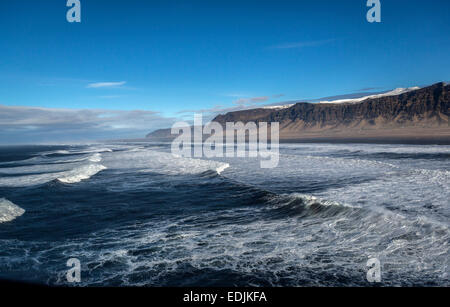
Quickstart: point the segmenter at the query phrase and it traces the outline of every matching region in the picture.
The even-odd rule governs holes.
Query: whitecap
[[[189,175],[200,174],[207,171],[214,171],[219,174],[224,170],[229,167],[229,164],[217,161],[186,157],[176,156],[169,152],[165,152],[147,149],[135,151],[114,152],[116,154],[105,156],[102,162],[105,165],[110,169],[119,170],[126,169],[127,171],[131,169],[136,169],[140,172],[152,172],[169,175]]]
[[[102,159],[102,157],[100,153],[96,153],[94,154],[88,158],[89,161],[94,162],[100,162]]]
[[[92,176],[105,169],[106,169],[106,167],[100,164],[89,164],[91,165],[86,165],[81,167],[65,173],[63,177],[59,177],[57,178],[60,182],[67,183],[77,183],[83,180],[89,179]]]
[[[230,165],[228,163],[224,163],[224,164],[216,168],[216,171],[219,176],[225,169],[229,168]]]
[[[18,217],[24,214],[25,210],[16,205],[10,201],[4,198],[0,198],[0,223],[8,222],[13,220]]]

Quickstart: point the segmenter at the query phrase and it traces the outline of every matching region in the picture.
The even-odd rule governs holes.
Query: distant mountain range
[[[315,103],[302,102],[284,106],[276,106],[231,112],[217,116],[213,120],[223,125],[227,122],[280,122],[280,141],[309,141],[364,142],[382,142],[429,143],[450,144],[450,127],[449,123],[450,107],[449,85],[442,82],[423,88],[398,89],[387,93],[352,99],[345,99]],[[147,134],[148,139],[171,139],[177,136],[170,135],[170,129],[163,129]]]

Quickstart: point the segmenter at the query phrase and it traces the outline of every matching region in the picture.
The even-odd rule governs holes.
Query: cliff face
[[[266,121],[261,119],[266,119],[272,114],[273,114],[275,109],[268,109],[261,108],[257,109],[254,109],[230,112],[223,115],[219,115],[215,117],[213,121],[218,122],[222,124],[228,122],[236,122],[240,121],[245,122],[253,121],[257,122],[261,120],[262,121]]]
[[[298,103],[286,109],[274,110],[261,109],[265,112],[249,112],[249,117],[244,116],[248,111],[234,112],[217,116],[214,120],[220,123],[240,121],[245,122],[252,121],[261,122],[280,122],[280,139],[293,139],[305,137],[330,137],[337,136],[349,138],[380,135],[381,136],[412,134],[422,135],[427,134],[445,134],[450,137],[449,115],[450,101],[450,86],[443,83],[439,83],[432,86],[395,96],[391,96],[369,99],[356,103],[328,103],[324,104],[318,103]]]
[[[324,104],[298,103],[289,108],[278,110],[261,109],[235,112],[217,116],[214,120],[221,123],[229,121],[255,121],[280,122],[280,125],[285,126],[295,123],[301,123],[305,129],[330,129],[338,127],[369,127],[384,124],[390,127],[396,126],[401,127],[423,123],[431,127],[443,125],[448,125],[448,121],[450,102],[449,90],[450,86],[439,83],[432,86],[399,95],[366,100],[361,102],[338,104],[330,103]]]
[[[349,139],[366,138],[443,138],[450,142],[450,127],[449,122],[450,110],[450,86],[443,83],[438,83],[431,86],[395,96],[388,96],[369,99],[354,103],[298,103],[288,108],[280,109],[256,109],[233,112],[218,116],[213,120],[223,125],[227,122],[280,122],[280,139],[291,140],[296,140],[318,138],[345,138]],[[161,135],[161,131],[150,134],[151,136]]]

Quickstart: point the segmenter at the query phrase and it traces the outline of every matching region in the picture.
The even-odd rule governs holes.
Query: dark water
[[[66,285],[66,260],[77,257],[82,265],[81,285],[212,286],[331,286],[369,285],[366,279],[367,259],[377,257],[382,265],[382,285],[449,285],[449,186],[450,146],[357,145],[293,144],[282,146],[279,166],[274,169],[260,169],[258,160],[237,158],[211,160],[176,158],[169,153],[170,144],[122,144],[79,146],[42,146],[0,147],[0,278],[61,285]]]

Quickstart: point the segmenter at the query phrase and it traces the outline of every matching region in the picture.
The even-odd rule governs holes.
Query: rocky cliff
[[[280,139],[297,141],[314,139],[321,140],[341,139],[354,140],[373,139],[412,140],[417,139],[444,140],[444,143],[450,142],[450,130],[449,121],[450,97],[449,92],[450,86],[444,83],[438,83],[431,86],[397,95],[366,99],[358,102],[336,103],[298,103],[288,108],[278,109],[266,109],[262,108],[232,112],[217,116],[214,121],[224,124],[228,122],[280,122]],[[149,137],[167,135],[168,131],[157,131],[147,136]]]

